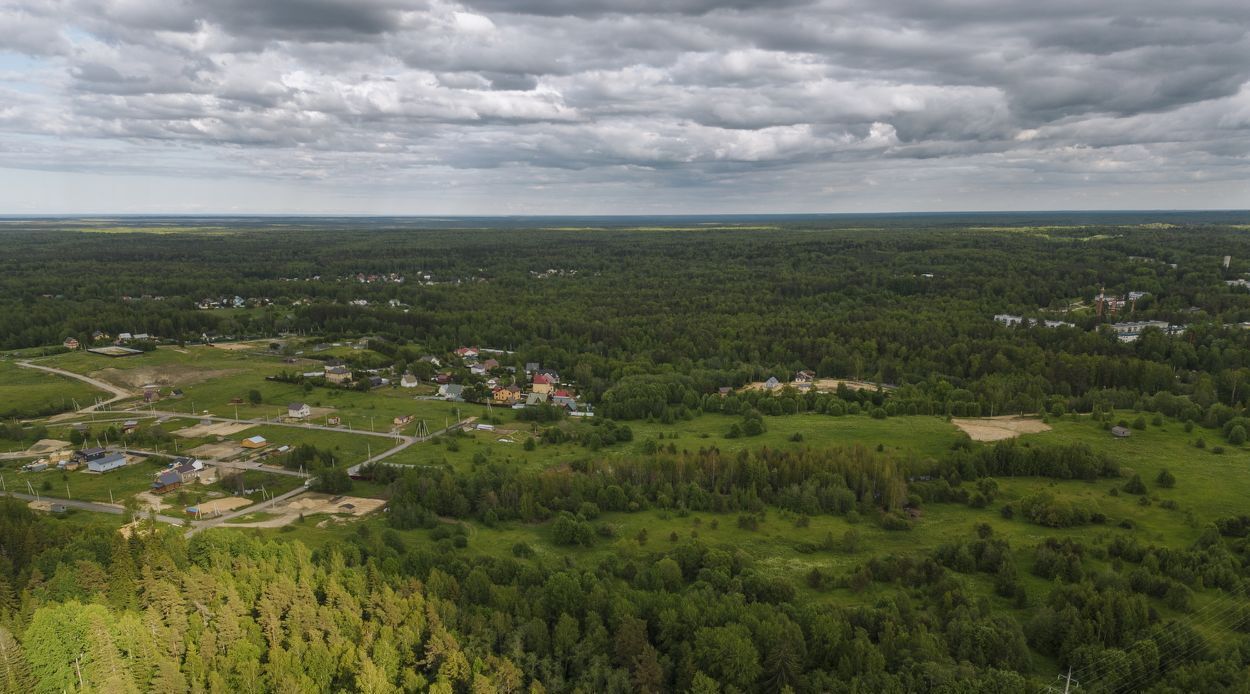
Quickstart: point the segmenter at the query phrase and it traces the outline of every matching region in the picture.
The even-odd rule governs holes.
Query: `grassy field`
[[[133,464],[102,474],[83,471],[66,471],[53,468],[40,472],[18,473],[13,464],[0,468],[0,474],[4,475],[6,488],[12,491],[28,492],[27,482],[39,495],[88,501],[121,503],[136,493],[149,490],[156,472],[163,468],[162,464],[138,458]]]
[[[344,428],[389,431],[395,417],[413,415],[417,420],[401,429],[401,433],[414,434],[418,420],[425,419],[430,430],[436,430],[455,420],[457,404],[440,401],[417,400],[415,395],[432,393],[431,388],[403,389],[389,386],[365,392],[333,387],[315,387],[265,380],[280,373],[320,370],[323,362],[304,359],[295,364],[286,364],[281,356],[200,346],[184,348],[163,347],[153,352],[116,359],[80,352],[70,353],[39,360],[43,364],[99,378],[125,387],[137,389],[148,383],[163,385],[166,394],[171,387],[180,387],[184,395],[179,399],[165,398],[154,405],[159,410],[251,419],[285,417],[288,403],[304,402],[313,407],[332,408]],[[459,403],[463,417],[478,414],[482,407]],[[253,389],[263,398],[259,404],[252,405],[248,396]],[[325,417],[316,417],[316,422],[325,424]]]
[[[33,417],[52,411],[72,411],[74,399],[81,405],[91,404],[95,397],[104,393],[84,383],[69,378],[32,369],[22,368],[11,362],[0,360],[0,419]]]

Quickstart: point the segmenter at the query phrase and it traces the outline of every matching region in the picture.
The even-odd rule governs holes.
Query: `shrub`
[[[1175,478],[1166,467],[1165,469],[1161,470],[1156,478],[1156,482],[1160,487],[1171,488],[1175,486]]]
[[[1134,474],[1132,478],[1124,485],[1123,489],[1126,493],[1142,495],[1147,493],[1147,489],[1139,474]]]

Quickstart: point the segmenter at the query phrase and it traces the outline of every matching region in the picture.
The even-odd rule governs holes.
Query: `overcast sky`
[[[551,214],[923,211],[932,210],[1250,208],[1250,1],[1232,0],[463,0],[0,0],[0,213],[186,212],[202,213]]]

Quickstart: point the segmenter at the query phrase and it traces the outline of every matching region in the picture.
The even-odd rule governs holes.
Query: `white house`
[[[305,403],[290,403],[288,406],[288,417],[295,419],[303,419],[311,415],[311,408]]]
[[[400,385],[404,388],[414,388],[419,386],[420,380],[413,374],[409,372],[401,376]]]

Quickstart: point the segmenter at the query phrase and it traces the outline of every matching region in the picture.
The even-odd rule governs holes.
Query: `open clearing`
[[[256,340],[252,341],[221,343],[213,343],[208,347],[229,351],[244,351],[260,349],[266,350],[271,343],[281,343],[284,341],[276,340]]]
[[[951,420],[954,425],[966,433],[975,441],[998,441],[1012,438],[1025,434],[1032,434],[1050,431],[1052,427],[1038,419],[1015,416],[998,416],[1000,417],[965,419],[956,418]]]
[[[141,388],[146,385],[152,384],[164,386],[182,386],[204,382],[233,375],[241,371],[233,369],[204,369],[193,366],[173,363],[171,364],[147,365],[131,369],[109,367],[92,374],[96,378],[112,383],[133,388]]]
[[[207,517],[211,517],[215,515],[228,512],[251,505],[253,502],[245,498],[232,496],[206,501],[194,507],[198,510],[200,514]]]
[[[880,385],[864,381],[824,378],[812,382],[811,387],[818,392],[835,392],[840,385],[845,385],[852,390],[877,391],[879,387],[883,390],[892,390],[894,386]],[[740,390],[747,391],[766,391],[765,382],[758,381],[744,385]],[[787,386],[798,389],[798,383],[783,381],[776,387],[778,391]]]
[[[298,520],[301,515],[307,516],[327,514],[357,518],[371,514],[382,508],[387,502],[381,499],[347,496],[333,496],[328,494],[310,493],[277,507],[268,509],[264,516],[253,522],[231,523],[231,527],[250,527],[273,528],[288,525]]]
[[[198,424],[172,432],[183,438],[195,438],[207,436],[229,436],[246,430],[255,425],[250,424],[223,422],[211,422],[207,424]]]
[[[26,453],[33,455],[40,455],[70,447],[72,444],[67,441],[52,439],[41,439],[30,446]]]
[[[201,458],[212,460],[226,460],[240,454],[245,450],[239,443],[230,441],[219,443],[215,443],[204,444],[188,451],[188,454]]]

